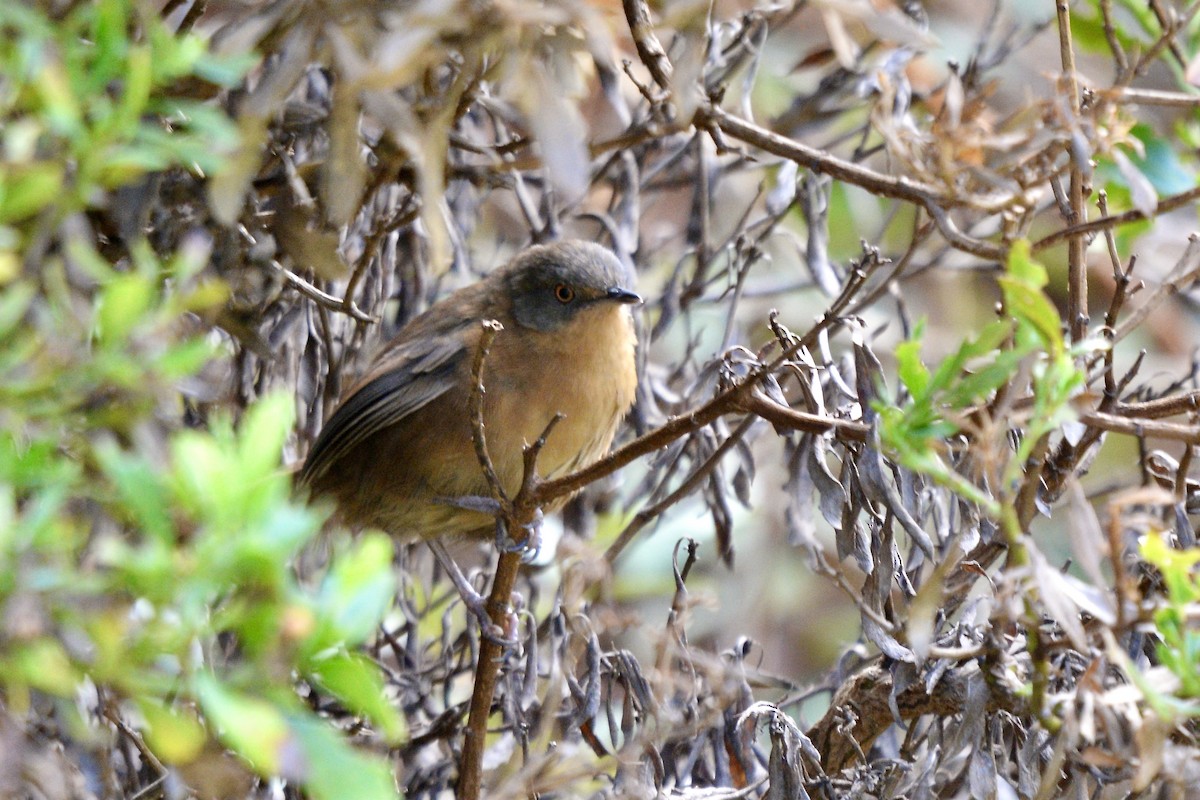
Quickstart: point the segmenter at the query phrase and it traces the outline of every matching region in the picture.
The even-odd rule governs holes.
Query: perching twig
[[[499,321],[493,319],[483,320],[480,341],[476,351],[471,373],[472,383],[468,404],[472,429],[472,439],[477,459],[487,481],[492,498],[496,501],[505,513],[512,510],[488,452],[485,428],[483,418],[483,400],[485,392],[482,375],[484,365],[495,337],[504,329]]]
[[[525,448],[523,456],[524,472],[520,489],[515,497],[508,498],[496,473],[488,451],[482,410],[484,393],[483,368],[493,340],[504,328],[496,320],[484,320],[482,334],[472,367],[472,389],[469,403],[475,452],[497,505],[496,519],[510,534],[518,537],[515,548],[501,550],[485,607],[490,620],[502,631],[509,632],[512,613],[510,599],[514,591],[521,563],[522,549],[539,513],[540,500],[536,461],[549,436],[562,417],[559,413],[552,418],[537,441]],[[469,800],[480,797],[482,785],[482,762],[489,717],[507,637],[484,636],[481,640],[458,777],[457,796]]]

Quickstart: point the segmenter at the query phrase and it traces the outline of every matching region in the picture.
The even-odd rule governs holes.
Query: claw
[[[537,559],[542,545],[541,529],[544,517],[541,510],[537,508],[533,521],[523,526],[526,534],[522,541],[516,541],[510,536],[506,527],[501,519],[497,518],[496,527],[496,545],[498,550],[503,553],[520,553],[522,564],[531,563]]]
[[[489,497],[468,495],[452,497],[436,497],[434,502],[444,505],[496,516],[496,532],[495,541],[498,550],[503,553],[521,553],[521,563],[526,564],[533,563],[538,557],[542,545],[541,528],[544,517],[540,508],[536,509],[534,519],[526,525],[522,526],[526,534],[521,542],[510,536],[500,516],[501,507],[499,502]]]

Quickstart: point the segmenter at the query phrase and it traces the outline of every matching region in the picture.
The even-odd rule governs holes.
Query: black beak
[[[608,289],[604,298],[621,304],[642,304],[643,298],[635,292],[619,287],[613,287]]]

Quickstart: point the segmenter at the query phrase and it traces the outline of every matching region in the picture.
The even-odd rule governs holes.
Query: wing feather
[[[362,386],[340,405],[324,427],[310,451],[300,475],[300,484],[310,484],[318,479],[334,464],[358,445],[381,430],[396,424],[453,388],[457,372],[466,352],[465,341],[457,329],[435,336],[418,338],[395,344],[387,350],[384,360],[392,367]]]

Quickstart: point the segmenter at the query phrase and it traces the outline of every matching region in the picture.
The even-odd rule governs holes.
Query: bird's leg
[[[502,626],[493,620],[488,611],[486,599],[474,589],[446,549],[442,541],[436,538],[426,540],[435,558],[454,584],[465,606],[478,622],[483,636],[505,646],[516,644],[515,639],[506,638],[506,627],[510,632],[516,629],[515,620],[506,620],[506,624]]]
[[[475,495],[466,495],[451,497],[436,497],[432,499],[434,503],[445,505],[495,516],[499,516],[503,509],[500,503],[493,498]]]

